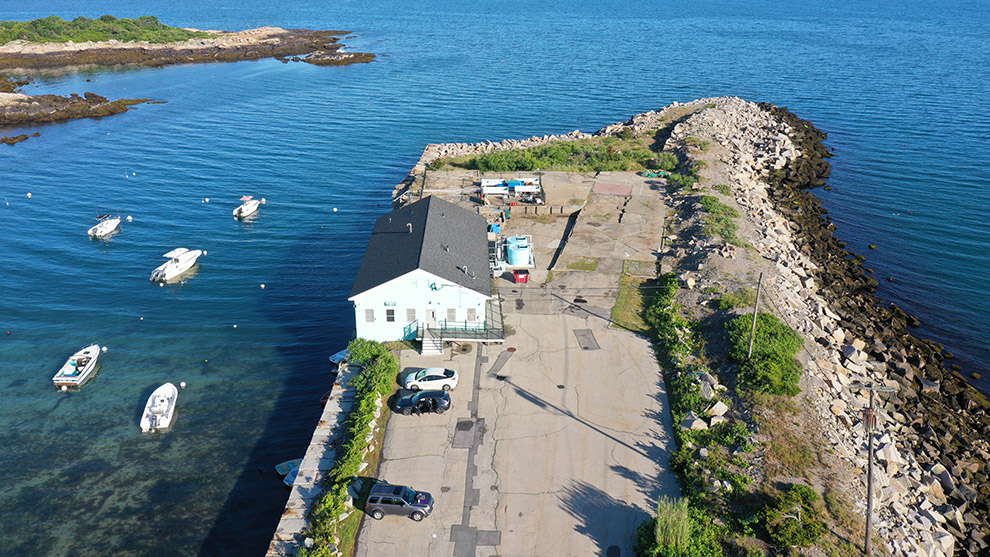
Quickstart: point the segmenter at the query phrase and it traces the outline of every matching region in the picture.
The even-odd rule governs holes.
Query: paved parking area
[[[401,355],[404,372],[430,366],[455,367],[461,374],[460,385],[452,392],[453,410],[442,415],[393,416],[388,425],[379,478],[432,492],[437,500],[435,512],[420,524],[397,516],[378,521],[365,517],[358,543],[358,555],[453,555],[457,556],[586,555],[630,556],[636,524],[649,517],[658,495],[679,493],[674,475],[668,471],[670,416],[649,341],[626,331],[608,328],[608,322],[592,314],[507,314],[506,321],[515,331],[504,346],[476,347],[466,354],[424,357],[407,350]]]

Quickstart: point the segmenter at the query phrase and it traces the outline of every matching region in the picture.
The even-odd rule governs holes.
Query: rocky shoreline
[[[210,31],[218,36],[211,38],[191,39],[187,41],[161,44],[116,41],[73,43],[34,43],[22,41],[13,41],[0,46],[0,69],[26,68],[53,68],[83,65],[111,65],[136,64],[149,66],[209,62],[224,62],[273,58],[291,59],[320,65],[341,65],[370,62],[375,59],[375,54],[343,52],[339,37],[348,31],[324,31],[305,29],[284,29],[276,27],[263,27],[239,32]]]
[[[705,99],[696,103],[717,104],[676,126],[665,148],[688,153],[687,136],[718,143],[723,148],[707,160],[720,159],[730,171],[731,196],[752,225],[757,253],[775,263],[771,270],[770,296],[787,322],[810,340],[803,386],[817,413],[830,449],[862,478],[865,474],[865,435],[859,415],[869,402],[867,393],[856,390],[855,381],[879,383],[899,390],[878,403],[877,464],[875,470],[876,534],[894,555],[983,555],[988,549],[986,534],[990,528],[987,437],[990,421],[986,399],[956,372],[945,368],[948,358],[937,344],[913,337],[908,329],[918,321],[895,306],[887,307],[875,295],[877,284],[862,264],[863,259],[845,249],[821,204],[808,190],[824,184],[829,172],[825,134],[785,109],[768,104],[756,105],[736,99]],[[696,272],[691,278],[699,290],[713,284],[707,270],[721,254],[695,257]],[[684,250],[697,256],[706,246],[698,244]]]
[[[0,127],[16,127],[31,124],[60,121],[70,119],[107,116],[128,111],[134,105],[153,101],[146,99],[127,99],[111,100],[91,92],[66,96],[52,95],[27,95],[18,92],[19,88],[30,82],[23,80],[16,81],[0,75]],[[24,134],[0,137],[0,143],[11,145],[41,135],[37,132],[32,134]]]
[[[335,66],[372,62],[375,54],[344,51],[338,37],[348,31],[325,31],[264,27],[240,32],[213,32],[218,36],[164,44],[113,41],[76,43],[33,43],[19,40],[0,45],[0,69],[16,72],[35,69],[68,68],[89,65],[116,65],[133,64],[157,67],[174,64],[252,60],[274,57],[285,63],[293,61],[323,66]],[[29,81],[16,80],[0,75],[0,127],[12,127],[78,118],[99,117],[126,112],[132,105],[149,102],[148,98],[110,100],[94,93],[73,94],[69,96],[47,95],[25,95],[17,91]],[[12,145],[39,134],[0,137],[0,143]]]
[[[133,105],[149,102],[149,99],[127,99],[111,100],[91,92],[87,92],[82,95],[73,93],[69,96],[49,95],[27,95],[15,93],[0,93],[0,126],[17,126],[79,118],[100,117],[126,112]]]
[[[966,382],[940,345],[910,335],[919,320],[875,297],[877,282],[863,265],[864,259],[845,249],[819,200],[808,190],[825,185],[830,170],[824,133],[782,107],[723,97],[672,105],[599,130],[594,135],[615,135],[628,128],[638,133],[676,122],[663,148],[693,163],[704,160],[713,175],[716,168],[730,192],[721,197],[739,209],[741,230],[754,246],[751,254],[724,242],[698,236],[700,216],[697,195],[673,195],[670,201],[686,220],[683,237],[670,237],[669,258],[689,290],[684,296],[697,309],[712,301],[709,291],[725,287],[726,275],[716,272],[728,259],[750,258],[750,268],[768,272],[765,286],[776,313],[806,338],[801,400],[808,404],[839,473],[854,479],[851,487],[860,514],[865,510],[866,437],[860,415],[869,402],[867,393],[856,390],[856,381],[873,382],[896,388],[898,392],[878,400],[877,408],[874,533],[892,555],[916,556],[985,555],[990,549],[990,442],[990,406],[984,396]],[[473,144],[429,144],[409,177],[396,187],[396,200],[434,160],[590,137],[578,131],[566,135]],[[698,143],[712,144],[709,152],[699,152]],[[725,365],[721,371],[731,378],[733,366]]]

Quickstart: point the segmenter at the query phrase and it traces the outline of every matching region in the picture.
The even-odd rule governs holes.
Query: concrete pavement
[[[437,500],[435,512],[420,524],[397,516],[378,521],[365,517],[358,545],[358,556],[387,554],[480,556],[497,555],[630,555],[636,525],[650,516],[657,496],[679,494],[675,476],[668,470],[670,417],[649,342],[631,333],[609,327],[601,318],[514,313],[505,319],[517,332],[501,347],[448,357],[423,357],[409,351],[403,352],[402,365],[411,370],[434,365],[458,368],[461,384],[452,392],[453,410],[443,415],[393,416],[388,426],[379,478],[433,492]],[[599,349],[583,350],[574,331],[590,332]]]

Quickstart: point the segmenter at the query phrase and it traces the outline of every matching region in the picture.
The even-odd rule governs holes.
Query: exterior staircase
[[[443,354],[443,339],[439,331],[433,330],[435,329],[426,328],[423,335],[422,341],[421,354],[424,355],[439,355]]]

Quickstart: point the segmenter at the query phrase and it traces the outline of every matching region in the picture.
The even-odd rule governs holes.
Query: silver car
[[[408,375],[405,381],[404,388],[412,391],[429,390],[439,390],[448,391],[456,387],[458,383],[458,374],[456,370],[437,367],[429,367]]]

